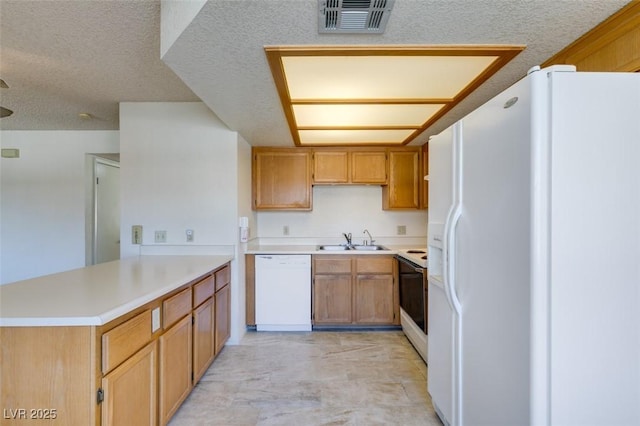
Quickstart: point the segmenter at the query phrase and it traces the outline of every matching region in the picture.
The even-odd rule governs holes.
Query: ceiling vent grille
[[[319,28],[319,33],[352,33],[357,34],[368,33],[379,34],[384,32],[395,0],[318,0],[319,10],[318,20]]]

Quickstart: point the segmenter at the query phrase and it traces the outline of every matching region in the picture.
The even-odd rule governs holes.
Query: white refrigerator
[[[435,408],[444,423],[459,426],[498,425],[640,425],[640,73],[582,73],[567,65],[532,70],[526,77],[429,141],[429,305],[428,388]]]

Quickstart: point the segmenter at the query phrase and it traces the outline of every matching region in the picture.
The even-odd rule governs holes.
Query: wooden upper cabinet
[[[424,179],[421,173],[420,151],[414,148],[410,149],[393,148],[389,150],[388,154],[389,180],[388,185],[383,187],[383,210],[402,209],[420,209],[420,194],[422,187],[420,181]]]
[[[313,149],[313,180],[314,184],[378,184],[382,185],[387,183],[386,163],[386,152],[384,148],[363,151],[345,148],[328,150],[322,149]]]
[[[349,183],[349,165],[348,158],[349,156],[347,151],[314,151],[313,156],[313,183]]]
[[[351,153],[351,182],[355,183],[374,184],[387,184],[386,152],[383,150],[378,151],[366,151],[360,152],[356,151]]]
[[[253,208],[257,210],[311,210],[312,206],[311,185],[311,153],[309,149],[293,148],[253,148],[252,174]]]
[[[616,72],[640,72],[640,2],[632,1],[624,7],[552,57],[543,63],[542,67],[558,64],[570,64],[576,66],[577,71]]]
[[[428,161],[429,157],[428,152],[428,142],[422,146],[422,171],[421,173],[422,179],[420,182],[422,189],[421,208],[426,209],[428,208],[428,181],[424,179],[429,175]]]

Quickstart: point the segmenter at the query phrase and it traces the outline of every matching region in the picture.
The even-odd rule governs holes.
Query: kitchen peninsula
[[[72,425],[145,424],[166,424],[225,343],[229,335],[230,255],[208,256],[138,256],[0,286],[0,322],[1,360],[0,404],[3,409],[3,424],[29,424],[48,419],[51,424]]]

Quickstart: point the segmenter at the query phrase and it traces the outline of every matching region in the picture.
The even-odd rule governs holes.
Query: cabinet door
[[[361,324],[392,324],[394,321],[394,281],[392,275],[359,275],[356,277],[355,290],[355,322]]]
[[[330,275],[314,275],[314,282],[313,305],[314,311],[313,318],[315,324],[348,324],[352,322],[352,284],[351,275],[345,275],[334,274]]]
[[[214,299],[212,296],[193,312],[194,319],[193,324],[193,359],[194,383],[198,382],[213,360],[215,352],[214,339],[215,335],[214,320]]]
[[[159,399],[160,407],[160,424],[166,424],[192,389],[192,316],[188,315],[178,322],[164,333],[159,339],[160,343],[160,360],[159,364],[160,378],[160,395]],[[126,421],[124,424],[135,424]]]
[[[102,386],[104,393],[104,399],[102,403],[102,425],[108,426],[131,425],[156,425],[157,389],[156,373],[157,367],[157,343],[153,341],[132,356],[122,364],[105,376],[102,380]]]
[[[385,151],[369,151],[365,152],[351,152],[351,183],[387,184],[387,178],[386,155]]]
[[[313,179],[314,183],[348,183],[349,179],[348,168],[348,151],[315,151],[313,154]]]
[[[216,356],[220,352],[230,335],[230,285],[227,285],[215,293],[215,352]]]
[[[311,210],[311,170],[310,151],[298,148],[285,150],[268,150],[254,149],[252,182],[254,203],[254,209],[259,210]]]
[[[422,180],[420,180],[420,184],[422,188],[422,192],[421,207],[423,209],[428,209],[428,182],[424,178],[429,175],[428,161],[429,157],[428,152],[428,142],[422,146]]]
[[[383,194],[383,207],[385,210],[398,209],[420,209],[420,194],[421,188],[419,179],[424,178],[420,176],[420,154],[418,150],[403,150],[401,151],[389,150],[389,180],[388,185],[384,187]]]

